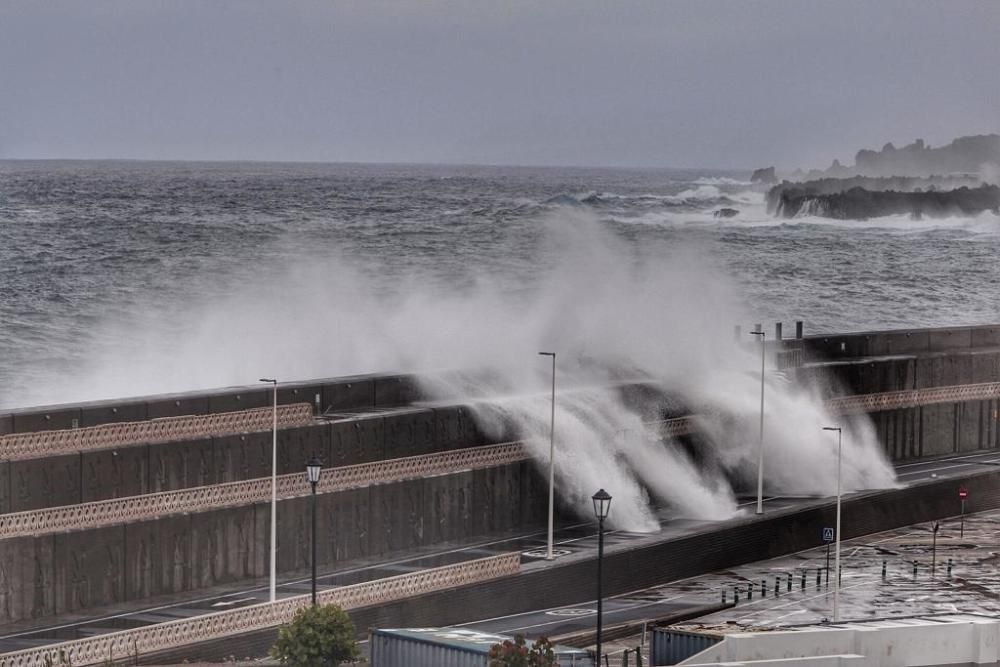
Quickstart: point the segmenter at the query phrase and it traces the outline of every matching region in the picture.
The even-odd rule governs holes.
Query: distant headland
[[[752,174],[752,182],[771,186],[767,193],[768,211],[774,215],[787,218],[806,215],[845,219],[865,219],[890,215],[908,214],[915,218],[926,216],[977,215],[985,211],[1000,212],[1000,134],[959,137],[947,145],[933,149],[920,139],[899,149],[889,142],[880,150],[863,149],[857,152],[854,165],[846,166],[835,160],[827,170],[796,171],[785,176],[779,184],[775,167],[759,169]]]

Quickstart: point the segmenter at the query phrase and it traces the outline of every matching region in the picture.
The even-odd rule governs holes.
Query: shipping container
[[[372,667],[488,667],[488,654],[492,645],[513,639],[512,637],[455,628],[415,628],[411,629],[375,629],[371,631],[369,647]],[[561,667],[594,667],[594,662],[587,651],[570,647],[556,646],[557,663]]]
[[[650,665],[663,666],[675,665],[721,641],[721,637],[715,634],[711,634],[685,631],[669,628],[655,628],[652,633],[650,659]]]

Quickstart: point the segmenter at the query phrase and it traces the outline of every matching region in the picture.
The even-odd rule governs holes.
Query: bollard
[[[887,573],[887,561],[883,559],[882,564],[881,575],[883,580],[886,579]]]
[[[802,569],[801,574],[801,580],[800,582],[801,590],[805,591],[806,587],[806,577],[807,579],[806,571]]]
[[[748,601],[753,599],[753,585],[752,583],[748,585],[747,594],[747,599]]]
[[[947,564],[947,577],[950,579],[952,575],[952,571],[953,563],[951,558],[949,558]]]
[[[631,650],[624,650],[622,656],[621,667],[629,667],[629,655],[631,654]]]
[[[721,593],[721,601],[724,606],[727,602],[727,598],[725,589],[723,589]]]
[[[816,585],[817,589],[821,587],[822,583],[822,570],[821,568],[817,568],[816,573]]]
[[[792,573],[788,573],[787,578],[787,591],[790,592],[792,591]]]
[[[915,559],[912,563],[913,577],[915,578],[917,577],[918,569],[918,564],[916,560]]]
[[[774,594],[777,598],[780,594],[780,581],[776,576],[774,587]]]
[[[739,588],[734,586],[734,604],[738,604],[739,602]]]
[[[636,659],[636,667],[643,667],[643,659],[640,646],[635,649]]]
[[[767,588],[766,583],[766,579],[762,579],[761,582],[761,595],[762,597],[766,597]]]

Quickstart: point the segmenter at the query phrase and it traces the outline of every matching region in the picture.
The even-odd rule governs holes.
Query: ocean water
[[[779,220],[766,215],[762,192],[747,183],[748,174],[707,170],[651,170],[320,164],[84,162],[0,162],[0,406],[18,406],[247,383],[272,373],[286,379],[477,364],[482,359],[506,364],[547,344],[586,355],[627,356],[673,346],[681,359],[689,346],[731,333],[733,324],[803,320],[809,332],[1000,322],[1000,220],[995,216],[916,221],[903,217],[869,221]],[[712,213],[723,206],[740,210],[735,218],[719,220]]]

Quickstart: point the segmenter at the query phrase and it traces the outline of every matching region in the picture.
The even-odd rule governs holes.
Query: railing
[[[271,430],[274,408],[269,407],[222,413],[161,418],[144,421],[116,423],[73,429],[0,435],[0,460],[19,460],[90,449],[106,448],[139,444],[176,441]],[[277,406],[279,429],[312,424],[312,407],[308,402]]]
[[[188,644],[206,641],[269,628],[288,622],[297,610],[310,604],[310,595],[301,596],[178,620],[35,648],[22,650],[0,655],[0,667],[44,667],[48,665],[71,664],[77,666],[99,664],[109,660],[121,660],[137,655],[144,655]],[[518,574],[520,570],[520,553],[510,553],[329,590],[319,593],[319,603],[335,603],[348,610],[405,599],[417,595],[443,590]]]
[[[857,414],[904,408],[909,408],[935,404],[952,403],[976,400],[990,400],[1000,398],[1000,383],[982,383],[880,393],[845,397],[828,400],[825,405],[832,412],[842,414]]]
[[[207,486],[0,515],[0,539],[98,527],[145,520],[164,515],[212,510],[267,501],[271,496],[271,477]],[[527,460],[529,455],[522,441],[332,468],[324,472],[317,487],[318,493],[328,493],[461,471],[495,467]],[[276,492],[279,498],[286,499],[310,494],[311,487],[301,472],[277,476]]]

